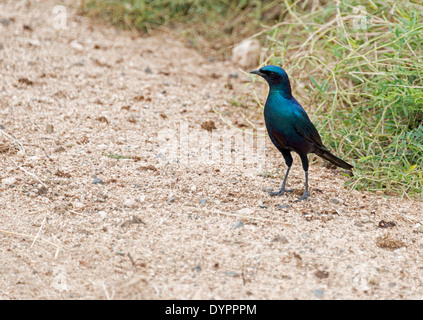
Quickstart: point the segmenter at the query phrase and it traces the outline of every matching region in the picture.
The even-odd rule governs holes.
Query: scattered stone
[[[54,149],[55,154],[56,153],[59,153],[65,151],[65,148],[62,146],[60,146]]]
[[[166,201],[168,205],[169,204],[170,204],[174,202],[175,201],[175,197],[172,195],[171,196],[170,195]]]
[[[103,211],[99,211],[98,213],[102,219],[105,219],[107,216],[107,212]]]
[[[239,220],[241,221],[236,222],[232,228],[233,229],[242,228],[244,225],[243,221]]]
[[[325,279],[329,277],[329,272],[322,270],[317,270],[314,274],[317,278],[321,279]]]
[[[259,207],[265,209],[267,208],[266,204],[265,206],[262,200],[259,200],[257,204],[258,206]]]
[[[255,66],[258,64],[260,55],[261,47],[260,42],[256,39],[247,39],[238,44],[233,48],[232,53],[232,59],[231,57],[232,62],[246,68],[247,67]]]
[[[42,44],[41,43],[38,39],[31,39],[28,41],[28,45],[31,46],[38,47]]]
[[[210,121],[205,121],[201,124],[201,128],[210,132],[214,129],[217,129],[215,124],[213,120],[208,120]]]
[[[318,298],[322,298],[324,295],[324,290],[320,288],[317,289],[313,291],[313,295]]]
[[[138,170],[145,171],[149,170],[152,171],[158,171],[158,169],[154,166],[150,164],[151,165],[142,166],[138,167]]]
[[[200,205],[201,204],[203,205],[207,203],[207,199],[201,199],[200,201]]]
[[[369,223],[372,221],[368,218],[370,217],[362,217],[361,222],[364,223]]]
[[[103,185],[104,184],[103,180],[99,178],[95,178],[92,182],[92,184],[99,184]]]
[[[53,133],[54,129],[53,125],[49,124],[47,124],[46,127],[46,133],[49,134]]]
[[[341,202],[341,200],[336,198],[331,198],[330,201],[335,204],[340,204]]]
[[[304,213],[303,216],[306,220],[307,221],[311,221],[313,218],[313,214],[309,213]]]
[[[164,154],[160,153],[157,155],[157,158],[162,159],[164,161],[166,161],[166,156]]]
[[[29,78],[21,77],[23,78],[19,78],[18,81],[20,83],[27,85],[33,85],[34,83],[33,81],[28,79]]]
[[[121,224],[121,227],[127,227],[133,224],[145,224],[140,218],[136,216],[132,216],[132,219],[128,220],[127,220]]]
[[[236,277],[240,276],[239,273],[238,273],[234,271],[225,271],[224,274],[226,276],[232,277]]]
[[[148,74],[152,74],[152,70],[148,67],[146,67],[144,71],[144,72]]]
[[[192,185],[190,189],[192,192],[195,192],[197,189],[196,185]]]
[[[0,20],[0,24],[4,25],[2,26],[7,26],[11,24],[12,22],[12,20],[11,19],[3,18],[1,19]]]
[[[82,43],[81,45],[78,41],[74,40],[72,42],[71,40],[70,46],[74,49],[78,51],[82,51],[84,49],[82,45]]]
[[[381,228],[391,228],[396,226],[396,223],[392,221],[387,221],[387,222],[383,220],[382,220],[378,223],[378,227]]]
[[[381,248],[384,249],[393,250],[405,247],[405,243],[402,240],[394,238],[388,234],[384,234],[386,235],[377,238],[376,241],[376,245]]]
[[[23,26],[23,30],[32,32],[33,30],[31,26],[24,24]]]
[[[2,185],[6,186],[10,186],[14,184],[15,184],[17,179],[13,177],[9,178],[3,178],[2,181]]]
[[[288,240],[285,236],[281,235],[276,237],[271,241],[274,242],[279,242],[283,244],[287,244],[289,242]]]
[[[73,209],[79,210],[84,208],[84,204],[82,202],[76,201],[74,203],[73,201],[72,207],[73,205]]]
[[[238,73],[236,72],[231,73],[229,74],[229,78],[238,78]]]
[[[37,193],[38,195],[42,195],[46,194],[48,190],[47,189],[46,187],[40,184],[37,187]]]
[[[202,269],[200,268],[202,267],[198,265],[196,266],[192,269],[192,270],[196,272],[200,272]]]
[[[250,215],[254,213],[254,210],[250,208],[245,208],[238,210],[237,213],[243,215]]]
[[[279,207],[277,208],[282,209],[287,209],[291,207],[291,205],[282,204],[277,206]]]
[[[412,231],[415,233],[423,233],[423,226],[419,226]]]
[[[124,206],[130,208],[134,208],[136,205],[136,200],[134,199],[129,198],[124,201]]]

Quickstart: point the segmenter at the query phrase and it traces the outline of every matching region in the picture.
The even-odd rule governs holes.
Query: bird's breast
[[[295,128],[295,117],[292,110],[286,110],[275,108],[269,108],[266,106],[264,110],[264,117],[267,131],[272,142],[279,149],[286,149],[300,153],[309,153],[312,148],[311,144],[301,137]]]

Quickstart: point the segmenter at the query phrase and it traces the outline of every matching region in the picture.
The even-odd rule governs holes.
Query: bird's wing
[[[297,111],[295,120],[294,125],[296,131],[300,135],[307,141],[315,145],[317,148],[326,150],[321,140],[321,138],[317,130],[309,118],[305,111],[302,108]]]

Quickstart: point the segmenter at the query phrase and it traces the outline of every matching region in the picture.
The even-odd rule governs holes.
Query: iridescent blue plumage
[[[314,153],[337,166],[349,170],[353,167],[328,151],[323,145],[319,134],[303,108],[292,95],[291,87],[288,76],[282,68],[272,65],[264,67],[259,70],[252,71],[251,73],[259,75],[265,79],[269,85],[269,91],[264,110],[264,115],[267,131],[272,142],[282,154],[288,167],[280,190],[269,194],[274,195],[279,195],[293,190],[285,190],[286,181],[293,161],[291,151],[298,153],[301,159],[303,168],[305,172],[305,189],[304,193],[298,200],[306,199],[309,195],[308,186],[308,169],[309,165],[307,155],[309,153]]]

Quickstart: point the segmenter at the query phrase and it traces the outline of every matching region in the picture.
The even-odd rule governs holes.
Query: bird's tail
[[[334,155],[327,150],[325,149],[317,149],[315,153],[322,158],[337,166],[347,170],[352,171],[353,166],[349,164],[343,160]]]

